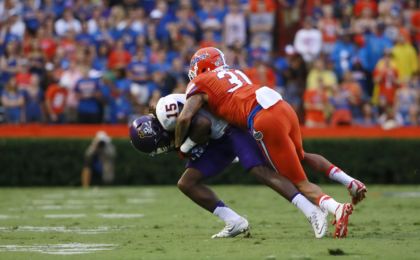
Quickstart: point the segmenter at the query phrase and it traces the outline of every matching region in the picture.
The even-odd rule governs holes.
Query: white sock
[[[331,213],[334,214],[335,214],[336,210],[340,204],[341,203],[339,203],[329,196],[327,195],[325,195],[321,197],[319,201],[319,205],[322,209],[326,210]]]
[[[228,207],[224,206],[219,206],[214,210],[213,214],[217,216],[226,223],[234,221],[240,218],[241,216],[239,215],[234,211]]]
[[[308,218],[312,215],[311,213],[315,211],[317,207],[313,204],[305,197],[302,194],[298,193],[298,194],[294,196],[291,202],[294,205],[300,210],[301,210],[304,215]]]
[[[349,187],[351,182],[355,179],[354,178],[348,175],[343,171],[339,168],[335,166],[334,166],[329,170],[328,175],[328,176],[330,179],[340,183],[346,186],[347,187]]]

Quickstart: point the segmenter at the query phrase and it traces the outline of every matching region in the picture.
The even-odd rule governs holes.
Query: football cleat
[[[328,228],[328,221],[327,216],[328,218],[328,212],[321,210],[323,209],[317,208],[317,210],[312,212],[311,216],[307,218],[309,219],[308,220],[311,224],[315,234],[316,239],[317,238],[321,238],[325,236],[327,232]]]
[[[245,218],[241,217],[239,220],[232,222],[227,223],[225,227],[218,233],[213,235],[212,238],[228,238],[235,237],[240,234],[244,233],[246,236],[249,235],[249,224],[247,220]]]
[[[352,214],[353,208],[352,204],[348,203],[344,203],[346,204],[340,204],[336,210],[335,215],[335,219],[332,224],[335,225],[335,230],[334,237],[337,238],[343,238],[347,236],[347,231],[348,219],[351,214]]]
[[[367,189],[365,185],[361,182],[357,180],[354,180],[349,184],[348,189],[349,193],[351,196],[353,205],[355,205],[362,201],[366,196],[365,194],[367,191]]]

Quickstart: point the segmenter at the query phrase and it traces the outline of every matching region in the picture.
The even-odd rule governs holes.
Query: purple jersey
[[[193,168],[198,170],[203,173],[207,177],[214,176],[222,172],[225,168],[229,166],[236,157],[239,157],[239,162],[245,170],[249,170],[255,166],[266,165],[266,161],[253,137],[248,132],[231,126],[226,132],[224,136],[216,140],[212,139],[210,140],[205,152],[201,157],[194,161],[190,160],[187,163],[186,168]]]

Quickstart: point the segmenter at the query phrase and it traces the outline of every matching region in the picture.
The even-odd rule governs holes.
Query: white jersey
[[[160,98],[156,106],[156,112],[157,118],[164,129],[168,131],[175,131],[176,120],[182,109],[186,101],[186,94],[170,94],[170,95]],[[213,139],[219,139],[224,135],[226,127],[228,126],[228,123],[214,116],[210,113],[204,109],[200,109],[198,113],[208,118],[211,122],[211,133],[210,137]]]

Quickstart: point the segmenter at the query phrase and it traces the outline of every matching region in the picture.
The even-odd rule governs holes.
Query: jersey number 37
[[[229,83],[233,86],[227,92],[231,93],[242,87],[245,83],[248,84],[252,84],[251,80],[241,71],[240,70],[236,70],[232,71],[223,70],[221,71],[216,74],[219,79],[228,78]]]

